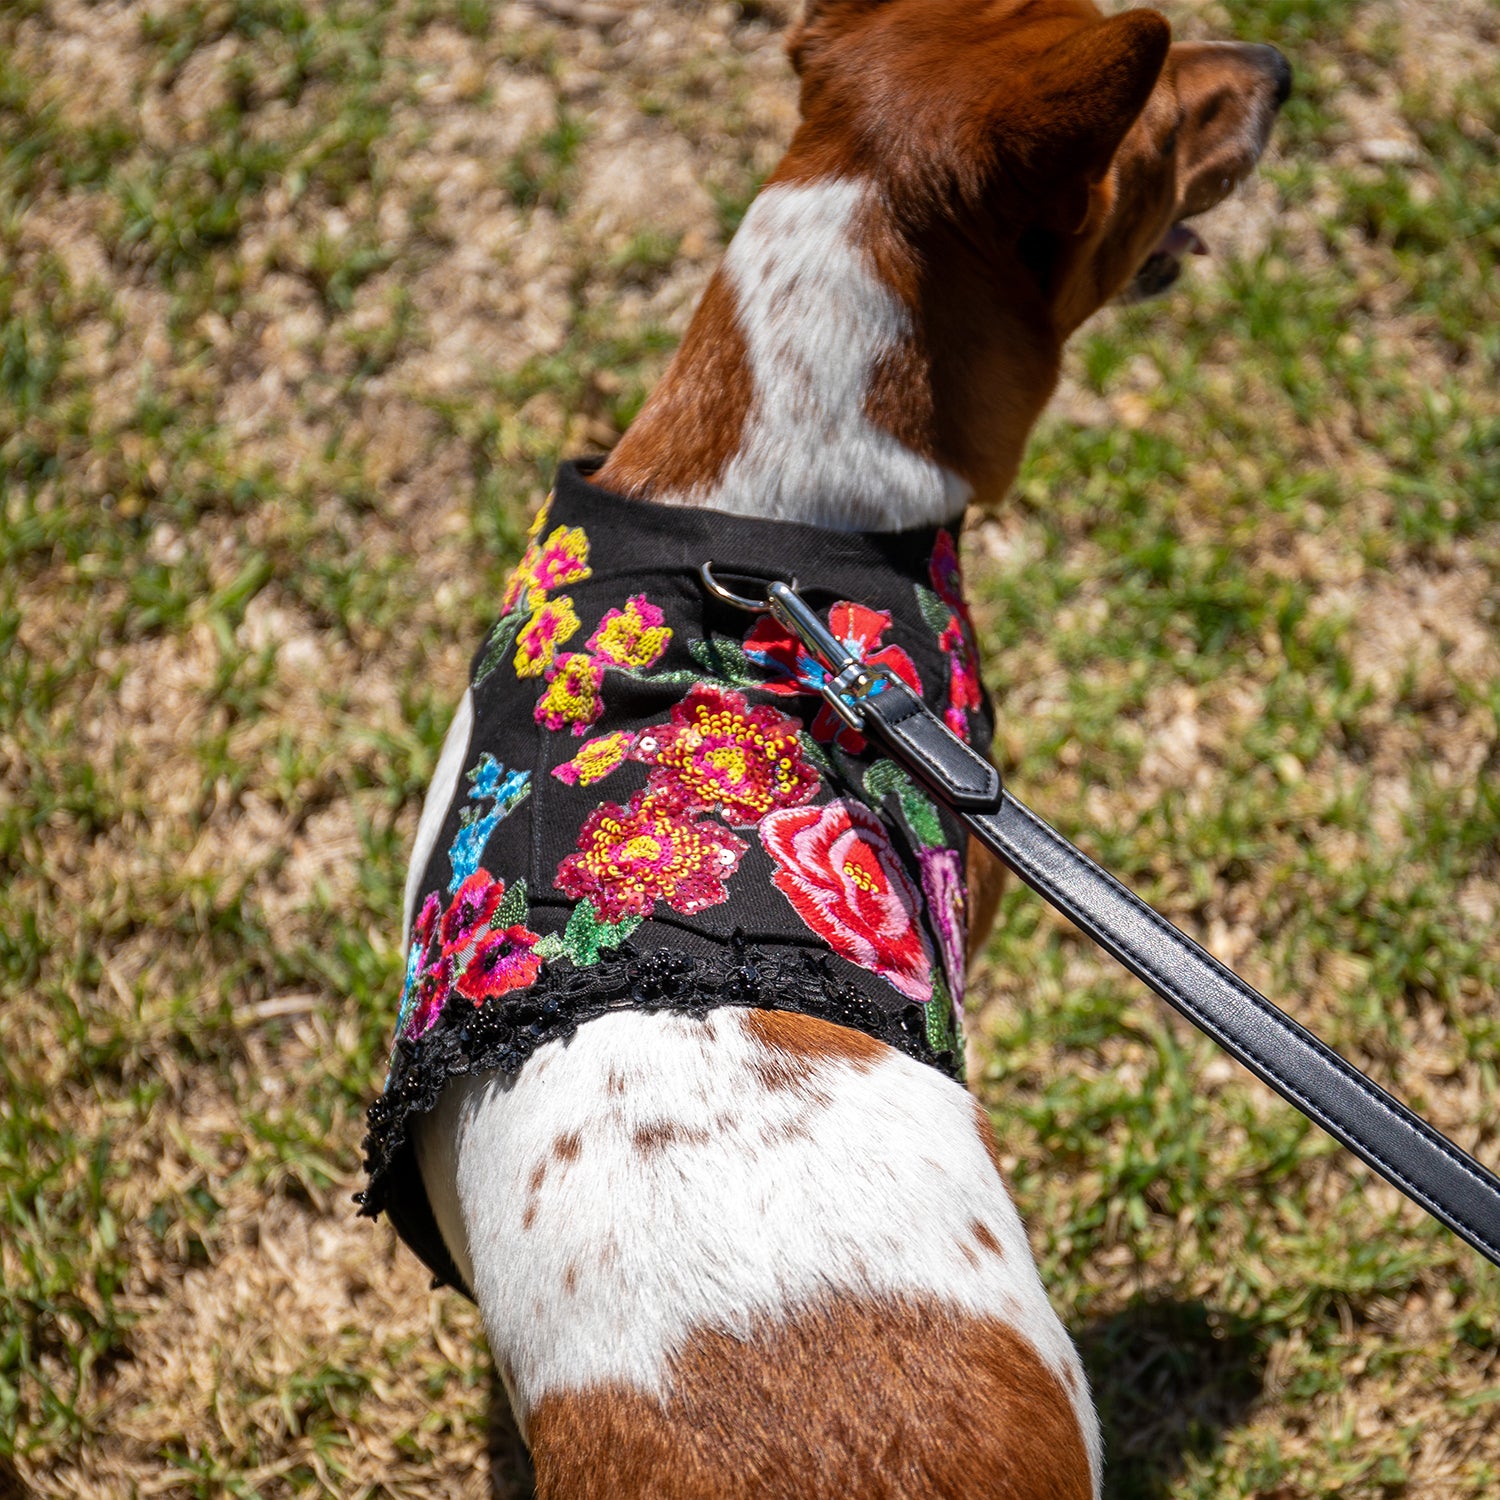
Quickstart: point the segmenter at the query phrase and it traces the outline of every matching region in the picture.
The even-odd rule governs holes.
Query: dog
[[[999,504],[1057,379],[1064,340],[1109,300],[1164,289],[1201,242],[1186,222],[1221,201],[1256,165],[1292,77],[1273,47],[1172,41],[1167,20],[1147,9],[1102,17],[1089,0],[813,0],[789,42],[802,118],[785,157],[745,216],[662,382],[600,469],[559,478],[559,504],[595,505],[609,543],[554,512],[540,523],[444,748],[421,821],[408,889],[410,956],[393,1082],[372,1116],[372,1183],[401,1156],[409,1189],[371,1191],[440,1274],[474,1295],[544,1497],[1090,1497],[1101,1493],[1101,1439],[1079,1358],[1042,1288],[983,1111],[951,1075],[959,1043],[944,1017],[962,989],[964,915],[976,947],[996,910],[999,867],[970,846],[966,894],[951,826],[892,772],[877,785],[837,724],[819,725],[799,666],[763,622],[736,644],[707,626],[679,659],[667,652],[702,607],[678,576],[694,561],[762,547],[764,568],[835,577],[829,623],[892,671],[948,682],[940,701],[955,730],[985,738],[951,538],[968,509]],[[933,620],[942,648],[919,658],[915,624],[853,597],[879,563]],[[772,961],[744,932],[799,923],[828,950]],[[637,704],[637,718],[593,738],[604,698]],[[508,836],[531,881],[488,873]],[[532,696],[487,708],[474,694],[489,681]],[[876,814],[901,803],[906,854]],[[580,827],[560,815],[561,786],[590,810]],[[752,861],[771,873],[734,916]],[[632,580],[658,564],[657,599]]]

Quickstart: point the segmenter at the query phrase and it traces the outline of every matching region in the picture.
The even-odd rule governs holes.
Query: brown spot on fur
[[[578,1280],[578,1272],[576,1264],[570,1262],[565,1270],[563,1278],[563,1285],[565,1292],[569,1295],[576,1295]]]
[[[522,1217],[522,1230],[529,1230],[533,1227],[537,1214],[538,1206],[535,1199],[527,1204]]]
[[[643,1155],[651,1155],[664,1151],[673,1144],[699,1146],[707,1145],[711,1137],[706,1130],[685,1127],[672,1120],[662,1120],[638,1127],[634,1134],[633,1141],[636,1150]]]
[[[581,1152],[581,1136],[577,1131],[556,1137],[552,1148],[554,1156],[562,1163],[571,1163],[577,1160]]]
[[[802,1500],[1091,1500],[1092,1480],[1082,1435],[1067,1392],[1030,1343],[1005,1322],[959,1316],[935,1303],[907,1305],[843,1302],[753,1329],[745,1340],[707,1331],[695,1334],[675,1362],[666,1404],[629,1386],[611,1385],[542,1397],[528,1422],[540,1497],[565,1495],[580,1500],[742,1500],[770,1496]]]
[[[721,269],[712,278],[680,348],[640,416],[616,446],[596,477],[598,485],[635,498],[650,499],[665,492],[690,495],[709,489],[738,448],[752,399],[752,376],[734,292]]]
[[[771,1090],[814,1088],[819,1073],[831,1066],[848,1066],[863,1072],[877,1065],[890,1051],[885,1044],[860,1032],[806,1015],[754,1009],[743,1016],[743,1026],[761,1046],[754,1068],[765,1087]]]
[[[608,1075],[607,1084],[607,1091],[613,1095],[622,1095],[626,1089],[626,1081],[624,1075],[617,1069],[611,1068]]]
[[[1004,1177],[1004,1170],[995,1138],[993,1126],[987,1111],[981,1102],[976,1099],[972,1101],[976,1120],[976,1127],[980,1140],[998,1175]]]
[[[541,1160],[534,1167],[528,1181],[528,1191],[533,1195],[539,1192],[546,1175],[547,1165],[545,1160]]]
[[[998,1258],[1004,1258],[1004,1250],[988,1226],[976,1219],[971,1225],[971,1232],[981,1248]]]

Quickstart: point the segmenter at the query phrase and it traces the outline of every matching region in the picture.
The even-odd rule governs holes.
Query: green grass
[[[151,7],[96,42],[99,72],[66,48],[44,7],[11,7],[0,27],[0,1489],[45,1495],[481,1493],[492,1384],[475,1316],[351,1210],[365,1103],[384,1075],[404,852],[471,652],[559,455],[606,443],[629,423],[670,355],[689,287],[741,220],[788,120],[774,8],[742,6],[729,32],[689,7],[663,11],[664,54],[542,16],[516,29],[464,0],[383,6],[242,0]],[[1422,29],[1348,0],[1230,6],[1235,30],[1291,51],[1300,81],[1263,171],[1269,212],[1241,253],[1195,269],[1165,302],[1107,313],[1081,335],[1068,369],[1074,394],[1041,423],[1012,500],[969,538],[970,569],[1006,775],[1022,795],[1356,1059],[1494,1157],[1500,912],[1500,300],[1500,76],[1480,45],[1462,78],[1427,70]],[[1500,1482],[1500,1304],[1479,1263],[1176,1023],[1022,890],[1011,890],[973,991],[970,1056],[1050,1289],[1086,1353],[1105,1420],[1118,1499],[1491,1496]],[[619,128],[681,135],[707,192],[690,213],[651,192],[634,217],[602,220],[582,201],[591,163]],[[1397,168],[1360,157],[1349,103],[1382,108],[1420,154]]]

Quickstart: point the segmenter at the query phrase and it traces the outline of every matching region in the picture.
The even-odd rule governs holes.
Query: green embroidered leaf
[[[475,686],[479,685],[495,670],[501,665],[514,644],[522,622],[527,617],[525,609],[517,609],[499,620],[491,632],[486,651],[475,676]]]
[[[750,670],[748,659],[739,644],[720,638],[689,641],[688,648],[693,658],[708,675],[718,680],[737,685],[756,685],[760,680]]]
[[[916,787],[904,769],[889,759],[882,759],[875,762],[866,772],[864,779],[865,793],[877,810],[887,797],[893,793],[898,797],[903,816],[913,837],[925,847],[945,847],[948,841],[935,805],[927,796]]]
[[[570,915],[562,940],[565,953],[578,968],[598,964],[602,951],[616,947],[640,926],[642,918],[633,916],[614,923],[603,921],[589,899],[584,898]]]
[[[606,663],[606,670],[642,682],[673,688],[690,688],[702,680],[700,675],[683,669],[672,670],[659,673],[642,672],[615,667]]]
[[[492,925],[499,928],[506,928],[524,923],[527,919],[529,910],[527,896],[527,889],[525,880],[518,880],[509,887],[497,911]]]
[[[565,952],[563,939],[560,935],[552,933],[542,935],[532,950],[536,955],[544,959],[549,960],[564,956]]]
[[[954,614],[935,592],[918,583],[914,588],[919,608],[925,622],[939,636],[948,626]]]
[[[807,731],[803,730],[798,735],[799,744],[805,759],[821,773],[827,775],[832,773],[833,767],[829,758],[822,747]]]
[[[958,1042],[952,1001],[941,976],[934,971],[932,999],[925,1005],[926,1038],[930,1046],[939,1051],[957,1049]]]

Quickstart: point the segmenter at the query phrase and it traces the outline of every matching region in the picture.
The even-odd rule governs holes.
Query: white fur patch
[[[704,1019],[626,1012],[589,1021],[566,1043],[547,1044],[514,1076],[491,1075],[452,1083],[434,1112],[417,1122],[417,1152],[439,1227],[478,1302],[520,1420],[544,1393],[618,1380],[662,1394],[670,1360],[696,1330],[744,1335],[759,1318],[783,1316],[833,1295],[873,1298],[926,1297],[964,1313],[1001,1318],[1030,1340],[1071,1394],[1096,1477],[1100,1468],[1100,1437],[1077,1354],[1046,1298],[1020,1220],[980,1138],[972,1097],[929,1066],[891,1050],[872,1066],[829,1060],[799,1087],[768,1087],[765,1050],[737,1011],[720,1008]],[[986,1251],[974,1236],[975,1221],[986,1226],[1003,1252]]]
[[[739,449],[714,485],[687,498],[718,510],[855,530],[890,530],[950,522],[960,515],[973,491],[958,475],[921,456],[869,421],[865,413],[865,396],[877,358],[911,333],[909,312],[879,278],[855,235],[855,220],[871,189],[860,181],[832,179],[806,185],[774,185],[753,201],[725,256],[724,269],[737,298],[738,318],[750,355],[753,398]]]
[[[473,724],[473,690],[466,690],[450,723],[420,816],[404,890],[402,948],[404,952],[409,942],[418,888],[450,805],[467,757]]]

